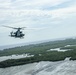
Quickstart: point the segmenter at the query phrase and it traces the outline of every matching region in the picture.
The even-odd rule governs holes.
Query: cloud
[[[66,13],[71,11],[75,11],[75,8],[76,6],[69,5],[72,7],[58,8],[60,9],[49,10],[41,10],[41,8],[44,9],[45,7],[45,6],[49,8],[50,5],[51,8],[50,9],[54,6],[56,7],[57,6],[63,3],[65,3],[69,1],[70,0],[51,0],[53,1],[48,0],[42,1],[44,0],[27,0],[29,1],[25,0],[13,0],[15,1],[9,0],[2,0],[4,1],[1,0],[0,4],[0,8],[3,8],[1,9],[0,10],[0,16],[5,18],[6,17],[10,16],[15,17],[19,17],[17,18],[21,17],[20,18],[23,16],[27,17],[30,16],[42,16],[49,15],[49,16],[53,15],[58,16],[60,14],[61,16],[62,13]],[[4,7],[7,8],[9,9],[4,9]],[[37,9],[34,9],[35,8]]]
[[[44,10],[34,9],[36,10],[32,9],[31,10],[25,9],[27,10],[19,9],[21,10],[17,9],[14,10],[13,8],[11,11],[9,9],[5,11],[6,10],[1,10],[0,15],[0,22],[5,21],[6,22],[7,20],[9,24],[10,20],[12,22],[13,21],[14,22],[18,21],[16,22],[25,21],[29,21],[27,20],[31,21],[29,20],[34,21],[32,20],[36,21],[39,20],[40,21],[42,19],[48,19],[52,20],[56,19],[54,20],[58,19],[56,20],[60,19],[64,19],[69,16],[73,14],[76,15],[76,9],[75,11],[76,7],[75,5],[69,7],[63,8],[52,10]]]
[[[44,6],[49,7],[47,6],[53,7],[51,6],[56,6],[65,2],[70,1],[68,0],[0,0],[0,8],[4,8],[13,9],[42,9],[46,7]]]
[[[11,5],[11,1],[9,0],[0,0],[0,9],[9,8],[10,8]]]

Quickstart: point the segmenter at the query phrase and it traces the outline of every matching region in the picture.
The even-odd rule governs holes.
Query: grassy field
[[[29,57],[25,58],[17,59],[12,59],[0,62],[0,68],[3,68],[13,66],[21,65],[35,62],[44,61],[58,61],[63,60],[67,57],[71,57],[70,60],[76,60],[76,39],[67,39],[65,40],[51,41],[43,43],[38,44],[34,44],[25,46],[19,47],[8,49],[1,51],[0,52],[0,56],[4,56],[16,54],[22,54],[26,53],[24,54],[29,53],[30,55],[33,54],[34,56],[35,57],[31,57],[27,58]],[[54,49],[55,48],[60,48],[62,51],[62,49],[66,50],[66,49],[68,50],[64,52],[60,51],[61,52],[55,51],[49,51],[47,50]],[[68,45],[70,46],[67,46]]]

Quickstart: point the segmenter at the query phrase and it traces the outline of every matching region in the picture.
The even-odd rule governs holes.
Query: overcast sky
[[[38,41],[52,39],[62,38],[76,36],[76,0],[0,0],[0,47],[2,45],[16,44],[20,43],[24,43]],[[16,39],[8,36],[9,34],[12,30],[13,29],[2,27],[1,25],[3,25],[15,27],[27,27],[24,31],[25,35],[24,39]],[[39,29],[31,30],[27,30],[31,28],[37,28]]]

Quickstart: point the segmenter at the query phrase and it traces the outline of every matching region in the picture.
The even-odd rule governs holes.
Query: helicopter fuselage
[[[12,37],[19,38],[24,37],[25,34],[22,33],[22,31],[18,30],[15,32],[11,32],[10,35]]]

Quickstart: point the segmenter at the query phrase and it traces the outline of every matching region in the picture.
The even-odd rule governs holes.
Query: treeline
[[[64,54],[61,52],[62,53],[58,52],[49,52],[51,53],[47,52],[49,53],[43,54],[40,56],[38,54],[33,57],[30,57],[18,59],[11,59],[4,61],[0,62],[0,68],[4,68],[12,66],[16,66],[25,64],[37,62],[42,61],[56,61],[63,60],[67,57],[63,56]]]
[[[60,52],[55,51],[47,52],[39,56],[38,54],[33,57],[30,57],[18,59],[11,59],[4,61],[0,62],[0,68],[4,68],[12,66],[16,66],[21,65],[32,63],[42,61],[59,61],[63,60],[68,57],[71,57],[70,60],[76,60],[76,50],[70,50],[72,51]]]

